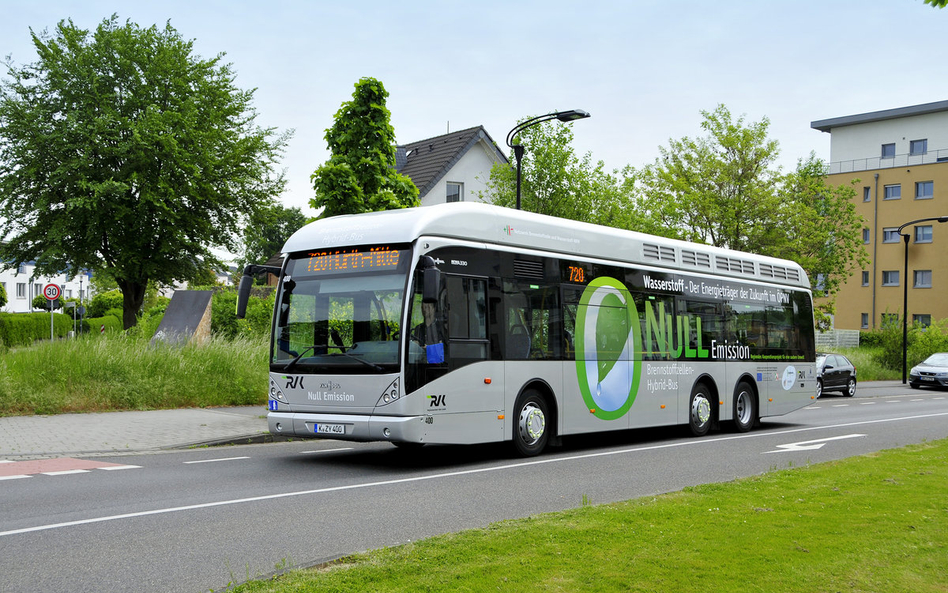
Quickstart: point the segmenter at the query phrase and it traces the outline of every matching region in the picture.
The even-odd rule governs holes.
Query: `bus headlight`
[[[275,382],[271,378],[270,382],[269,395],[269,399],[279,401],[283,403],[289,403],[287,399]]]
[[[380,397],[375,407],[383,406],[394,402],[400,399],[399,381],[396,378],[386,389]]]

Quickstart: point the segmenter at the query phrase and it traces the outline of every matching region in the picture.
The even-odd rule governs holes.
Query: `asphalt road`
[[[854,399],[831,396],[746,434],[722,431],[697,440],[677,428],[566,439],[564,446],[536,459],[512,458],[505,447],[430,447],[405,451],[386,444],[357,444],[316,441],[203,449],[153,455],[110,457],[96,461],[113,465],[79,474],[65,470],[27,480],[0,481],[0,591],[24,593],[35,591],[180,591],[192,593],[220,589],[285,567],[315,564],[357,551],[393,545],[441,533],[486,526],[491,522],[580,506],[584,497],[594,504],[627,499],[865,453],[948,436],[948,392],[891,388],[883,390],[862,389]]]

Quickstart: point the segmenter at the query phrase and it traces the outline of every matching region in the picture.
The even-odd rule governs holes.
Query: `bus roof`
[[[806,273],[796,262],[651,235],[480,203],[458,202],[430,206],[334,217],[318,220],[305,226],[290,237],[284,247],[284,254],[359,245],[411,243],[423,236],[449,238],[542,251],[560,255],[586,257],[686,271],[705,273],[810,288]]]

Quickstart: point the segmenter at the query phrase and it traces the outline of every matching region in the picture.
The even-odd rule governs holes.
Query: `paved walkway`
[[[0,460],[22,460],[64,456],[93,456],[152,452],[202,444],[213,444],[262,440],[268,435],[265,406],[248,407],[119,412],[41,416],[0,417]]]

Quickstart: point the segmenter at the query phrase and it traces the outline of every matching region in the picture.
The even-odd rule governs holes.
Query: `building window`
[[[864,187],[863,196],[863,202],[867,202],[871,201],[870,187]]]
[[[927,153],[927,139],[922,139],[918,140],[914,140],[910,141],[910,156],[914,156],[923,155]]]
[[[863,243],[865,244],[869,244],[870,242],[870,231],[868,228],[864,228],[863,231]]]
[[[867,313],[862,313],[861,316],[861,328],[866,330],[869,326],[869,314]]]
[[[916,182],[915,187],[915,199],[933,199],[933,181],[925,181],[923,182]]]
[[[901,184],[896,184],[894,185],[886,185],[884,188],[884,199],[888,200],[901,199]]]
[[[34,296],[43,294],[42,284],[36,282],[33,286],[33,294]]]
[[[862,286],[869,286],[869,279],[870,281],[869,271],[862,271]]]
[[[463,183],[447,182],[446,187],[446,203],[463,201]]]
[[[932,288],[932,270],[914,270],[914,281],[913,288]]]
[[[64,298],[67,299],[71,299],[73,295],[72,294],[72,290],[70,289],[66,289],[62,292],[64,293]]]
[[[17,283],[16,294],[17,298],[23,298],[23,299],[27,298],[26,291],[26,283]]]
[[[898,243],[900,240],[900,235],[897,228],[884,228],[883,231],[883,243]]]
[[[894,142],[889,144],[883,144],[881,151],[881,158],[885,159],[888,158],[895,158],[895,146]]]
[[[932,243],[932,237],[933,229],[932,225],[922,225],[915,227],[915,243]]]
[[[931,314],[913,314],[913,325],[917,325],[923,327],[929,327],[931,324]]]
[[[899,271],[882,271],[882,286],[899,286]]]

